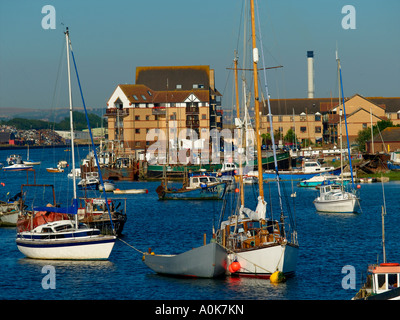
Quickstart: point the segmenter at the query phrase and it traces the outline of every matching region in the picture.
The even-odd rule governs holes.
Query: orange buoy
[[[361,187],[361,185],[359,183],[357,186],[357,189],[360,189]]]
[[[239,193],[239,188],[236,188],[235,191],[235,193]]]
[[[228,270],[229,268],[229,272],[234,273],[238,271],[241,267],[240,263],[236,261],[235,261],[230,264]]]

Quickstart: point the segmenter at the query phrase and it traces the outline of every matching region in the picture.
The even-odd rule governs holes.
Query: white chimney
[[[314,55],[313,51],[307,51],[308,72],[308,98],[314,98],[314,79],[313,60]]]

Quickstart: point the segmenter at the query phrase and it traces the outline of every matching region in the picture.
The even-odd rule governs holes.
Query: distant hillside
[[[9,120],[15,118],[30,119],[37,120],[41,120],[49,122],[61,122],[64,118],[69,117],[69,108],[47,109],[20,108],[1,108],[0,115],[0,119]],[[105,114],[105,108],[88,108],[88,113],[91,113],[101,117]],[[83,108],[75,108],[75,110],[84,113]]]
[[[42,120],[34,119],[29,119],[21,117],[16,117],[9,120],[1,120],[0,124],[4,125],[15,126],[19,130],[25,130],[34,129],[39,130],[43,129],[64,130],[70,130],[70,122],[69,111],[66,116],[64,116],[62,120],[57,122],[53,121]],[[75,111],[73,112],[74,126],[75,130],[82,130],[87,129],[87,123],[85,114],[81,112]],[[92,128],[97,127],[101,127],[102,118],[96,114],[90,113],[88,115],[90,125]],[[104,118],[103,128],[107,126],[107,122]],[[43,119],[43,110],[41,119]]]

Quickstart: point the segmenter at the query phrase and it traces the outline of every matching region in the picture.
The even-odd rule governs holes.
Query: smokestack
[[[314,77],[313,62],[314,52],[312,51],[307,51],[307,55],[308,71],[308,98],[314,98]]]

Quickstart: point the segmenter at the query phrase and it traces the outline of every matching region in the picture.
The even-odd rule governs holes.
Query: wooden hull
[[[196,248],[177,255],[167,255],[145,254],[143,257],[144,262],[149,268],[158,273],[173,276],[212,278],[224,276],[226,268],[226,260],[227,254],[225,248],[214,242],[201,247]]]
[[[139,176],[139,171],[136,167],[134,168],[116,168],[102,167],[101,169],[101,173],[104,180],[128,181],[134,181],[138,180]]]

